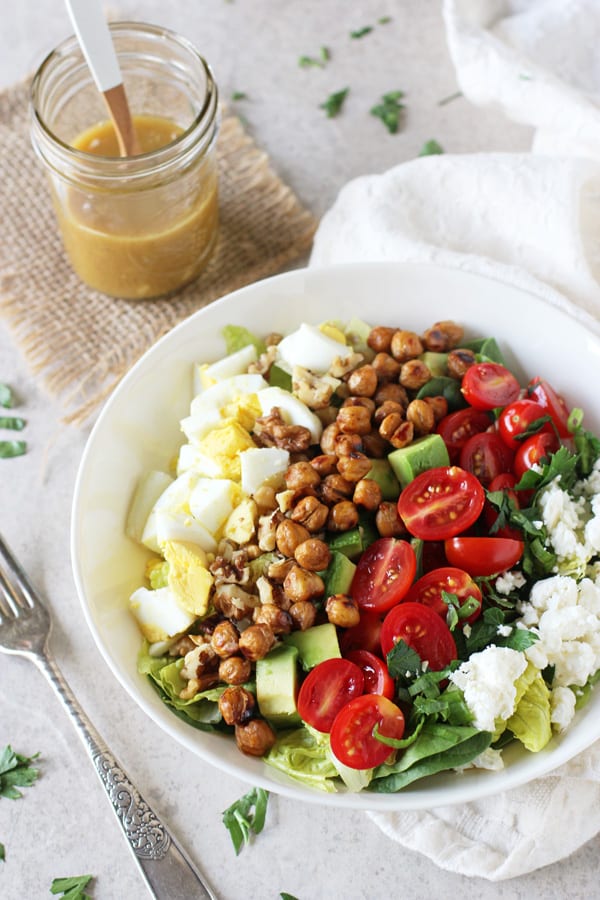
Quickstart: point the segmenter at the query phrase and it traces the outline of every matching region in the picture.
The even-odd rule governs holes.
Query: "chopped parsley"
[[[0,428],[3,428],[11,430],[23,430],[26,424],[26,422],[23,418],[15,416],[0,416]]]
[[[421,149],[419,153],[419,157],[433,155],[439,155],[444,153],[442,146],[434,139],[430,139],[429,141],[425,142]]]
[[[0,861],[5,861],[5,849],[4,845],[0,842]]]
[[[350,37],[353,39],[359,39],[365,36],[373,31],[373,26],[365,26],[361,28],[350,32]]]
[[[298,65],[303,68],[318,67],[323,68],[330,59],[331,55],[329,49],[325,46],[321,46],[318,57],[304,55],[299,58]]]
[[[389,24],[392,20],[392,16],[381,16],[377,21],[378,24],[381,25]]]
[[[404,96],[404,92],[399,90],[389,92],[383,95],[380,103],[372,107],[370,111],[373,116],[380,118],[390,133],[396,133],[399,127],[400,113],[404,109],[404,105],[400,100]]]
[[[349,91],[349,88],[345,88],[331,94],[324,103],[320,104],[320,108],[325,110],[327,117],[332,118],[339,114],[345,101],[347,95]]]
[[[14,458],[25,454],[27,450],[27,445],[25,441],[17,440],[0,440],[0,458]]]
[[[248,99],[248,95],[245,92],[241,91],[234,91],[232,94],[232,100],[235,101],[245,100]]]
[[[39,776],[39,770],[30,765],[40,754],[35,754],[30,757],[14,752],[10,745],[6,745],[0,753],[0,797],[12,799],[18,799],[24,795],[16,788],[23,787],[30,787]]]
[[[269,795],[267,791],[261,788],[253,788],[224,811],[222,815],[223,823],[229,832],[237,856],[244,845],[249,843],[251,834],[259,834],[264,826]]]
[[[9,385],[0,382],[0,406],[7,408],[11,408],[14,404],[14,396],[12,390]]]
[[[85,892],[85,888],[94,877],[90,875],[77,876],[58,878],[54,879],[49,892],[54,895],[62,894],[62,900],[91,900],[90,895]]]
[[[443,106],[463,96],[462,91],[457,91],[452,94],[445,97],[438,101],[438,106]]]

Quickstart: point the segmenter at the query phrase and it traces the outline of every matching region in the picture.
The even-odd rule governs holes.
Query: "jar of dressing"
[[[77,275],[91,287],[115,297],[131,299],[155,298],[166,295],[195,279],[206,264],[216,244],[218,229],[218,176],[215,143],[219,125],[218,92],[210,67],[186,39],[161,27],[127,22],[110,25],[142,154],[133,157],[119,158],[116,137],[101,95],[96,87],[75,37],[68,38],[44,60],[33,79],[31,94],[31,133],[33,145],[49,174],[52,197],[65,250]]]

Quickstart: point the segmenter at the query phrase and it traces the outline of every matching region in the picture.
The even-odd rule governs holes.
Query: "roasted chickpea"
[[[397,511],[397,504],[387,501],[382,501],[377,511],[375,518],[375,523],[378,531],[381,537],[394,537],[406,534],[406,529]]]
[[[367,475],[371,468],[372,464],[370,459],[363,453],[356,452],[347,456],[343,456],[339,458],[337,465],[338,470],[341,476],[348,482],[356,482]]]
[[[448,403],[445,397],[441,396],[436,396],[424,397],[423,399],[432,409],[435,421],[437,423],[448,414]]]
[[[379,381],[397,381],[401,370],[401,364],[397,361],[388,353],[377,353],[371,364],[375,371]]]
[[[389,449],[387,442],[385,441],[377,431],[371,431],[368,435],[364,435],[362,440],[363,446],[363,451],[371,458],[381,459],[387,456]]]
[[[404,418],[402,414],[398,412],[392,412],[383,418],[379,425],[379,435],[389,442],[394,434],[404,421]]]
[[[326,503],[332,504],[351,497],[354,489],[352,482],[348,481],[338,473],[326,477],[323,481],[320,488],[320,495]]]
[[[363,445],[363,436],[356,434],[348,434],[340,433],[335,440],[335,452],[338,457],[350,454],[357,451],[362,451]]]
[[[351,628],[360,623],[360,612],[357,602],[350,596],[343,594],[337,594],[329,597],[326,602],[326,612],[329,622],[337,626],[345,628]]]
[[[233,685],[238,685],[243,684],[250,680],[252,672],[252,665],[250,660],[237,656],[233,656],[226,659],[222,660],[219,666],[218,675],[220,681]]]
[[[374,401],[371,397],[359,396],[350,396],[345,399],[342,404],[342,408],[350,406],[360,406],[368,409],[371,414],[375,411],[376,405]]]
[[[306,461],[298,461],[289,466],[285,473],[285,481],[288,489],[297,490],[309,487],[316,487],[320,482],[320,476],[310,462]]]
[[[337,457],[335,454],[322,454],[313,458],[310,463],[321,478],[325,477],[337,471],[336,467]]]
[[[458,347],[464,336],[464,328],[451,320],[443,320],[434,324],[434,328],[446,335],[449,349],[452,349]]]
[[[233,623],[229,621],[223,621],[216,625],[211,637],[211,645],[217,655],[223,659],[237,654],[239,650],[239,632]]]
[[[271,580],[282,583],[291,568],[294,564],[294,560],[293,557],[275,561],[270,563],[267,569],[267,577]]]
[[[290,606],[289,613],[297,630],[303,631],[309,628],[314,624],[316,617],[316,610],[314,606],[310,601],[301,600],[295,602]]]
[[[400,382],[403,387],[412,390],[418,390],[432,378],[431,372],[427,366],[422,360],[417,359],[413,359],[403,363],[400,375]]]
[[[264,603],[260,606],[255,608],[253,615],[253,621],[258,624],[265,624],[269,626],[274,635],[283,634],[289,634],[292,629],[292,621],[288,613],[283,609],[273,603]]]
[[[469,349],[463,349],[459,348],[453,350],[448,354],[447,363],[448,374],[452,377],[461,380],[468,368],[475,364],[476,361],[474,352]]]
[[[377,408],[373,416],[373,421],[375,425],[379,426],[386,416],[393,414],[400,416],[401,421],[404,417],[406,407],[404,405],[392,400],[386,400],[379,406]]]
[[[367,510],[372,511],[376,510],[381,502],[382,498],[381,493],[381,488],[373,478],[363,478],[356,483],[352,501],[358,506],[360,506]]]
[[[253,496],[260,516],[277,509],[277,502],[275,497],[276,491],[272,485],[263,484],[254,492]]]
[[[328,507],[316,498],[316,497],[308,496],[299,501],[294,507],[291,512],[291,518],[293,521],[303,525],[310,533],[316,533],[322,530],[325,526],[328,515]]]
[[[344,406],[339,409],[336,421],[339,426],[341,432],[345,434],[360,435],[370,432],[371,428],[371,411],[362,406]]]
[[[340,426],[336,421],[323,429],[320,442],[322,450],[324,454],[331,454],[335,453],[335,439],[340,432]]]
[[[403,330],[399,330],[394,333],[392,339],[390,349],[391,354],[397,361],[402,362],[412,359],[420,355],[423,351],[423,346],[419,337],[415,332]]]
[[[406,419],[413,424],[416,435],[424,435],[429,434],[434,430],[435,424],[435,418],[433,410],[423,399],[415,399],[410,402],[406,411]]]
[[[265,720],[254,718],[244,724],[235,725],[235,737],[238,748],[247,755],[262,757],[272,748],[276,741],[276,735],[272,728]]]
[[[239,643],[241,653],[249,660],[254,661],[264,658],[271,648],[274,642],[274,636],[270,627],[264,623],[257,623],[249,626],[241,633]]]
[[[383,326],[377,326],[372,328],[367,338],[367,344],[375,353],[384,352],[389,352],[393,335],[396,330],[392,328]]]
[[[286,595],[293,603],[304,600],[311,600],[323,595],[325,588],[323,580],[315,573],[307,570],[295,564],[290,570],[283,583],[283,588]]]
[[[405,409],[409,401],[406,389],[396,382],[384,382],[379,387],[374,397],[374,400],[377,406],[381,406],[385,402],[389,400],[400,404]]]
[[[389,439],[389,441],[395,449],[400,449],[406,446],[412,442],[414,437],[414,427],[411,422],[405,421],[400,424]]]
[[[356,369],[350,373],[347,382],[348,387],[351,393],[357,396],[372,397],[377,388],[378,380],[375,369],[371,365],[367,364]]]
[[[305,569],[312,571],[320,571],[326,569],[329,564],[331,557],[330,551],[328,545],[322,540],[315,538],[309,538],[297,546],[294,554],[297,564]]]
[[[248,721],[251,717],[253,713],[255,705],[255,699],[253,694],[241,686],[237,685],[226,688],[219,699],[218,706],[224,721],[229,725],[234,725],[241,724]]]
[[[344,500],[335,504],[330,510],[327,525],[329,530],[339,532],[347,531],[355,527],[358,523],[358,511],[354,503],[348,500]]]
[[[296,547],[310,536],[309,530],[299,523],[290,519],[286,518],[277,526],[276,533],[276,545],[279,552],[288,557],[292,557]]]

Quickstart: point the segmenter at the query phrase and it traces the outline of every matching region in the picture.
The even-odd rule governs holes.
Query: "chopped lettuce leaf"
[[[533,677],[518,700],[514,714],[506,721],[506,726],[521,742],[530,752],[538,752],[548,743],[552,735],[550,693],[540,671],[529,663],[528,668],[518,680],[517,685],[527,674],[530,668],[533,670]]]
[[[194,723],[209,725],[219,723],[222,719],[218,705],[219,698],[225,689],[226,685],[199,692],[190,699],[183,699],[179,696],[187,683],[180,674],[184,661],[181,657],[174,660],[169,656],[153,657],[148,653],[148,643],[145,641],[138,656],[138,671],[149,676],[154,683],[159,689],[165,703],[176,711],[183,714]]]
[[[264,759],[266,763],[309,786],[328,792],[335,792],[333,781],[339,774],[330,756],[328,736],[307,727],[301,727],[282,734]]]
[[[227,325],[222,330],[222,334],[226,344],[227,355],[237,352],[250,344],[254,345],[259,355],[266,351],[266,345],[264,341],[253,334],[249,330],[242,326],[234,325]]]

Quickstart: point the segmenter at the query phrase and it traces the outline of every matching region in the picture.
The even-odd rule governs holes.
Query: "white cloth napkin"
[[[492,106],[514,120],[532,125],[536,131],[531,154],[494,153],[425,157],[402,164],[381,175],[361,177],[346,185],[318,228],[310,265],[363,260],[432,261],[481,273],[523,287],[590,323],[590,315],[600,319],[600,37],[600,0],[444,0],[444,15],[449,45],[462,94],[475,104]],[[370,813],[372,819],[389,837],[451,871],[496,880],[514,877],[566,857],[600,831],[600,742],[559,770],[528,785],[480,802],[409,813]]]

